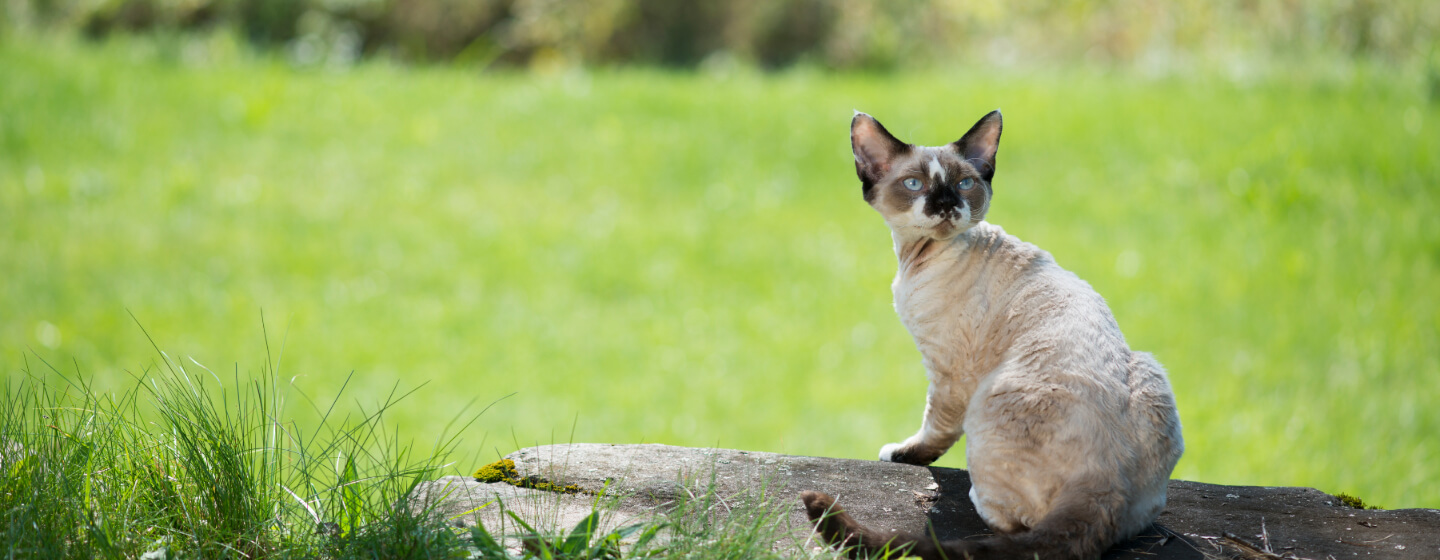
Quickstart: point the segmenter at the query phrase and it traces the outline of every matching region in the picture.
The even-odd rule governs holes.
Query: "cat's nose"
[[[944,207],[953,206],[957,206],[961,203],[961,198],[958,191],[952,187],[946,187],[937,190],[935,194],[936,202]]]

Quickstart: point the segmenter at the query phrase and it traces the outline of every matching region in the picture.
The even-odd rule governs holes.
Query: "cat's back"
[[[1071,271],[1060,266],[1049,252],[1006,232],[999,226],[983,224],[969,241],[971,265],[988,272],[976,279],[987,284],[983,288],[1003,310],[1003,320],[1017,329],[1020,338],[1040,338],[1046,341],[1045,346],[1053,346],[1061,339],[1084,341],[1097,345],[1124,345],[1124,339],[1104,298],[1087,282]]]
[[[1165,370],[1150,354],[1131,350],[1104,298],[1087,281],[1056,263],[1049,253],[991,226],[971,240],[972,246],[985,248],[984,258],[994,270],[988,277],[997,284],[983,290],[996,296],[987,320],[999,326],[990,330],[1003,333],[986,341],[998,350],[993,366],[976,374],[993,374],[983,381],[976,394],[1036,394],[1062,387],[1096,424],[1115,427],[1113,436],[1128,440],[1127,447],[1139,464],[1131,465],[1136,471],[1168,473],[1183,450],[1177,410]],[[1157,490],[1163,504],[1163,489]]]

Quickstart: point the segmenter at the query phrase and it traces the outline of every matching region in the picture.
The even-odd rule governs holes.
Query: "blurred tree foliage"
[[[120,31],[235,29],[258,46],[286,48],[300,60],[350,60],[363,56],[383,55],[406,60],[474,60],[512,65],[637,63],[681,67],[741,61],[772,69],[802,62],[832,68],[883,69],[933,63],[955,58],[1004,62],[1088,59],[1144,63],[1147,57],[1253,54],[1362,56],[1399,61],[1435,60],[1440,24],[1440,2],[1377,0],[970,0],[117,0],[0,0],[0,14],[7,27],[56,27],[82,30],[93,37]]]

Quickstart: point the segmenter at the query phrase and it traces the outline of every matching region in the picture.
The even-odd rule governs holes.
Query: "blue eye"
[[[906,178],[903,183],[906,188],[913,191],[917,191],[921,189],[923,185],[918,179],[914,178]]]
[[[961,190],[968,190],[972,188],[974,182],[972,178],[965,178],[956,185]]]

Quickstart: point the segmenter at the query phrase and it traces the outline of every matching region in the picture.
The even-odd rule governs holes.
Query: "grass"
[[[840,558],[838,553],[808,550],[806,541],[794,541],[783,522],[793,497],[768,496],[763,492],[720,497],[714,484],[691,478],[670,508],[630,525],[603,532],[618,503],[611,497],[597,496],[592,514],[574,528],[552,527],[543,513],[528,521],[508,509],[510,522],[494,528],[452,525],[436,508],[442,493],[415,492],[418,485],[450,472],[454,438],[441,435],[435,454],[421,455],[399,442],[383,417],[401,395],[359,418],[332,418],[334,402],[323,412],[318,428],[307,432],[290,419],[286,398],[293,390],[276,382],[276,363],[269,360],[257,378],[232,383],[242,391],[226,390],[212,371],[183,367],[162,353],[163,369],[143,372],[129,391],[99,393],[80,376],[64,374],[42,362],[60,385],[48,384],[31,370],[20,380],[7,383],[0,420],[0,512],[0,553],[9,558],[105,558],[506,559],[584,560],[634,558]]]
[[[316,428],[301,428],[288,418],[285,401],[290,392],[277,381],[273,360],[257,378],[230,383],[239,390],[225,389],[216,375],[200,366],[188,369],[162,353],[163,369],[141,372],[127,390],[101,392],[79,375],[66,375],[42,362],[56,385],[27,369],[23,378],[7,381],[0,428],[0,472],[0,510],[4,510],[0,550],[7,558],[137,558],[141,556],[219,558],[445,558],[460,546],[461,538],[430,514],[433,504],[411,500],[411,489],[441,472],[455,439],[439,436],[436,454],[419,455],[385,428],[384,415],[392,399],[360,418],[331,416],[332,405]]]
[[[349,377],[348,395],[364,403],[429,380],[440,388],[386,410],[401,441],[432,439],[464,404],[516,393],[456,439],[458,448],[478,451],[482,441],[549,442],[575,425],[575,441],[651,442],[864,458],[917,427],[925,384],[913,345],[889,307],[893,257],[885,227],[860,199],[844,132],[852,109],[868,110],[906,140],[931,144],[953,140],[986,111],[1001,106],[1007,118],[991,221],[1048,250],[1107,297],[1133,347],[1154,352],[1172,373],[1188,443],[1176,477],[1219,483],[1312,486],[1392,507],[1440,507],[1440,274],[1439,108],[1415,71],[1342,61],[1248,73],[1219,70],[1164,76],[1086,66],[1049,71],[972,68],[887,76],[814,73],[708,75],[634,70],[535,75],[368,63],[347,71],[298,70],[216,38],[167,42],[119,39],[102,45],[9,36],[0,45],[0,366],[12,380],[23,376],[26,350],[93,372],[98,395],[132,384],[125,371],[155,360],[127,309],[183,357],[206,362],[259,354],[258,312],[284,324],[294,388],[320,402],[332,402]],[[939,464],[964,465],[957,451]],[[299,409],[299,426],[319,422]]]

